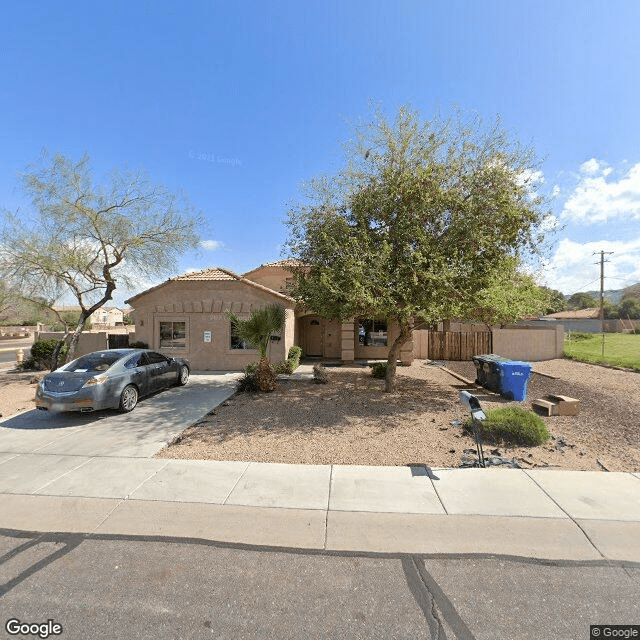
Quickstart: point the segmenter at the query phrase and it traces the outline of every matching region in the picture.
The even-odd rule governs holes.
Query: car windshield
[[[71,372],[98,372],[105,371],[111,367],[115,362],[122,358],[122,353],[118,352],[100,352],[82,356],[68,365],[65,369]]]

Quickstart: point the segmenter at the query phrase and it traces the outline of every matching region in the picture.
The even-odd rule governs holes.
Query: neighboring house
[[[195,370],[237,370],[258,359],[257,351],[237,339],[225,312],[230,309],[246,319],[252,310],[276,302],[286,308],[286,320],[282,335],[272,338],[270,360],[277,362],[285,359],[289,348],[295,344],[301,346],[305,356],[339,360],[348,364],[357,358],[386,359],[390,342],[398,334],[395,327],[378,318],[357,318],[342,322],[309,313],[298,305],[288,293],[294,282],[292,268],[300,263],[288,260],[264,264],[240,276],[226,269],[218,267],[181,275],[134,296],[126,301],[133,309],[137,340],[145,342],[154,349],[188,358]],[[413,342],[407,342],[401,352],[402,363],[409,364],[413,357]]]
[[[563,311],[547,315],[542,318],[542,321],[548,323],[558,323],[563,325],[565,331],[570,332],[601,333],[603,324],[600,318],[600,308],[588,308],[579,310]],[[636,320],[616,319],[604,319],[604,331],[609,333],[630,331],[640,326],[640,322]]]
[[[99,308],[89,318],[92,324],[99,324],[112,327],[123,323],[123,313],[121,309],[112,306],[106,307],[107,306]],[[77,305],[73,306],[55,306],[52,308],[60,313],[69,312],[80,314],[81,310],[80,306]]]
[[[575,320],[596,319],[600,318],[600,308],[585,308],[585,309],[561,311],[545,316],[546,319],[563,320]]]
[[[101,324],[107,326],[115,326],[124,322],[124,315],[122,310],[116,307],[101,307],[92,314],[91,319],[92,323],[97,324]]]

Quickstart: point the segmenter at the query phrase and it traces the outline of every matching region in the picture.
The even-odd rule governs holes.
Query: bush
[[[507,443],[517,445],[535,446],[545,443],[550,437],[545,422],[536,414],[518,407],[504,407],[486,410],[487,419],[480,424],[480,432],[482,436]],[[464,424],[465,429],[471,431],[471,417]]]
[[[129,348],[144,349],[149,349],[148,344],[142,341],[137,341],[129,344]]]
[[[303,352],[301,347],[293,345],[289,350],[287,356],[287,360],[294,360],[299,362],[302,357]]]
[[[40,369],[52,369],[52,357],[55,349],[59,342],[57,339],[44,339],[42,340],[36,340],[31,347],[31,356],[28,360],[33,362],[33,368]],[[62,342],[62,346],[59,355],[58,364],[61,365],[65,362],[69,347],[66,342]]]
[[[581,341],[591,339],[594,335],[594,334],[583,332],[571,332],[567,334],[567,339],[571,341]]]
[[[376,362],[371,365],[372,369],[372,377],[385,380],[388,366],[388,362]]]
[[[640,327],[638,327],[630,331],[631,334],[634,334],[639,335],[640,333]]]
[[[252,373],[256,371],[258,367],[258,363],[256,362],[250,362],[244,369],[244,374],[248,374]]]
[[[315,383],[320,384],[324,384],[328,383],[328,374],[325,368],[322,363],[316,363],[313,367],[313,378]]]
[[[259,391],[259,387],[255,371],[250,373],[246,373],[242,378],[240,378],[236,386],[236,392],[241,393],[256,393]]]

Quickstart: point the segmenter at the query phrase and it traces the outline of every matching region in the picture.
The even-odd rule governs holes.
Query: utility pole
[[[604,315],[604,272],[605,254],[613,254],[613,251],[606,252],[601,250],[600,252],[600,317],[601,321],[602,343],[602,358],[604,359],[605,334]],[[593,255],[597,255],[595,251]]]

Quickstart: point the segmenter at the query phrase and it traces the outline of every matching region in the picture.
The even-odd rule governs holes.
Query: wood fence
[[[469,360],[473,355],[487,354],[492,353],[492,336],[491,332],[429,332],[428,337],[428,358],[432,360]]]

